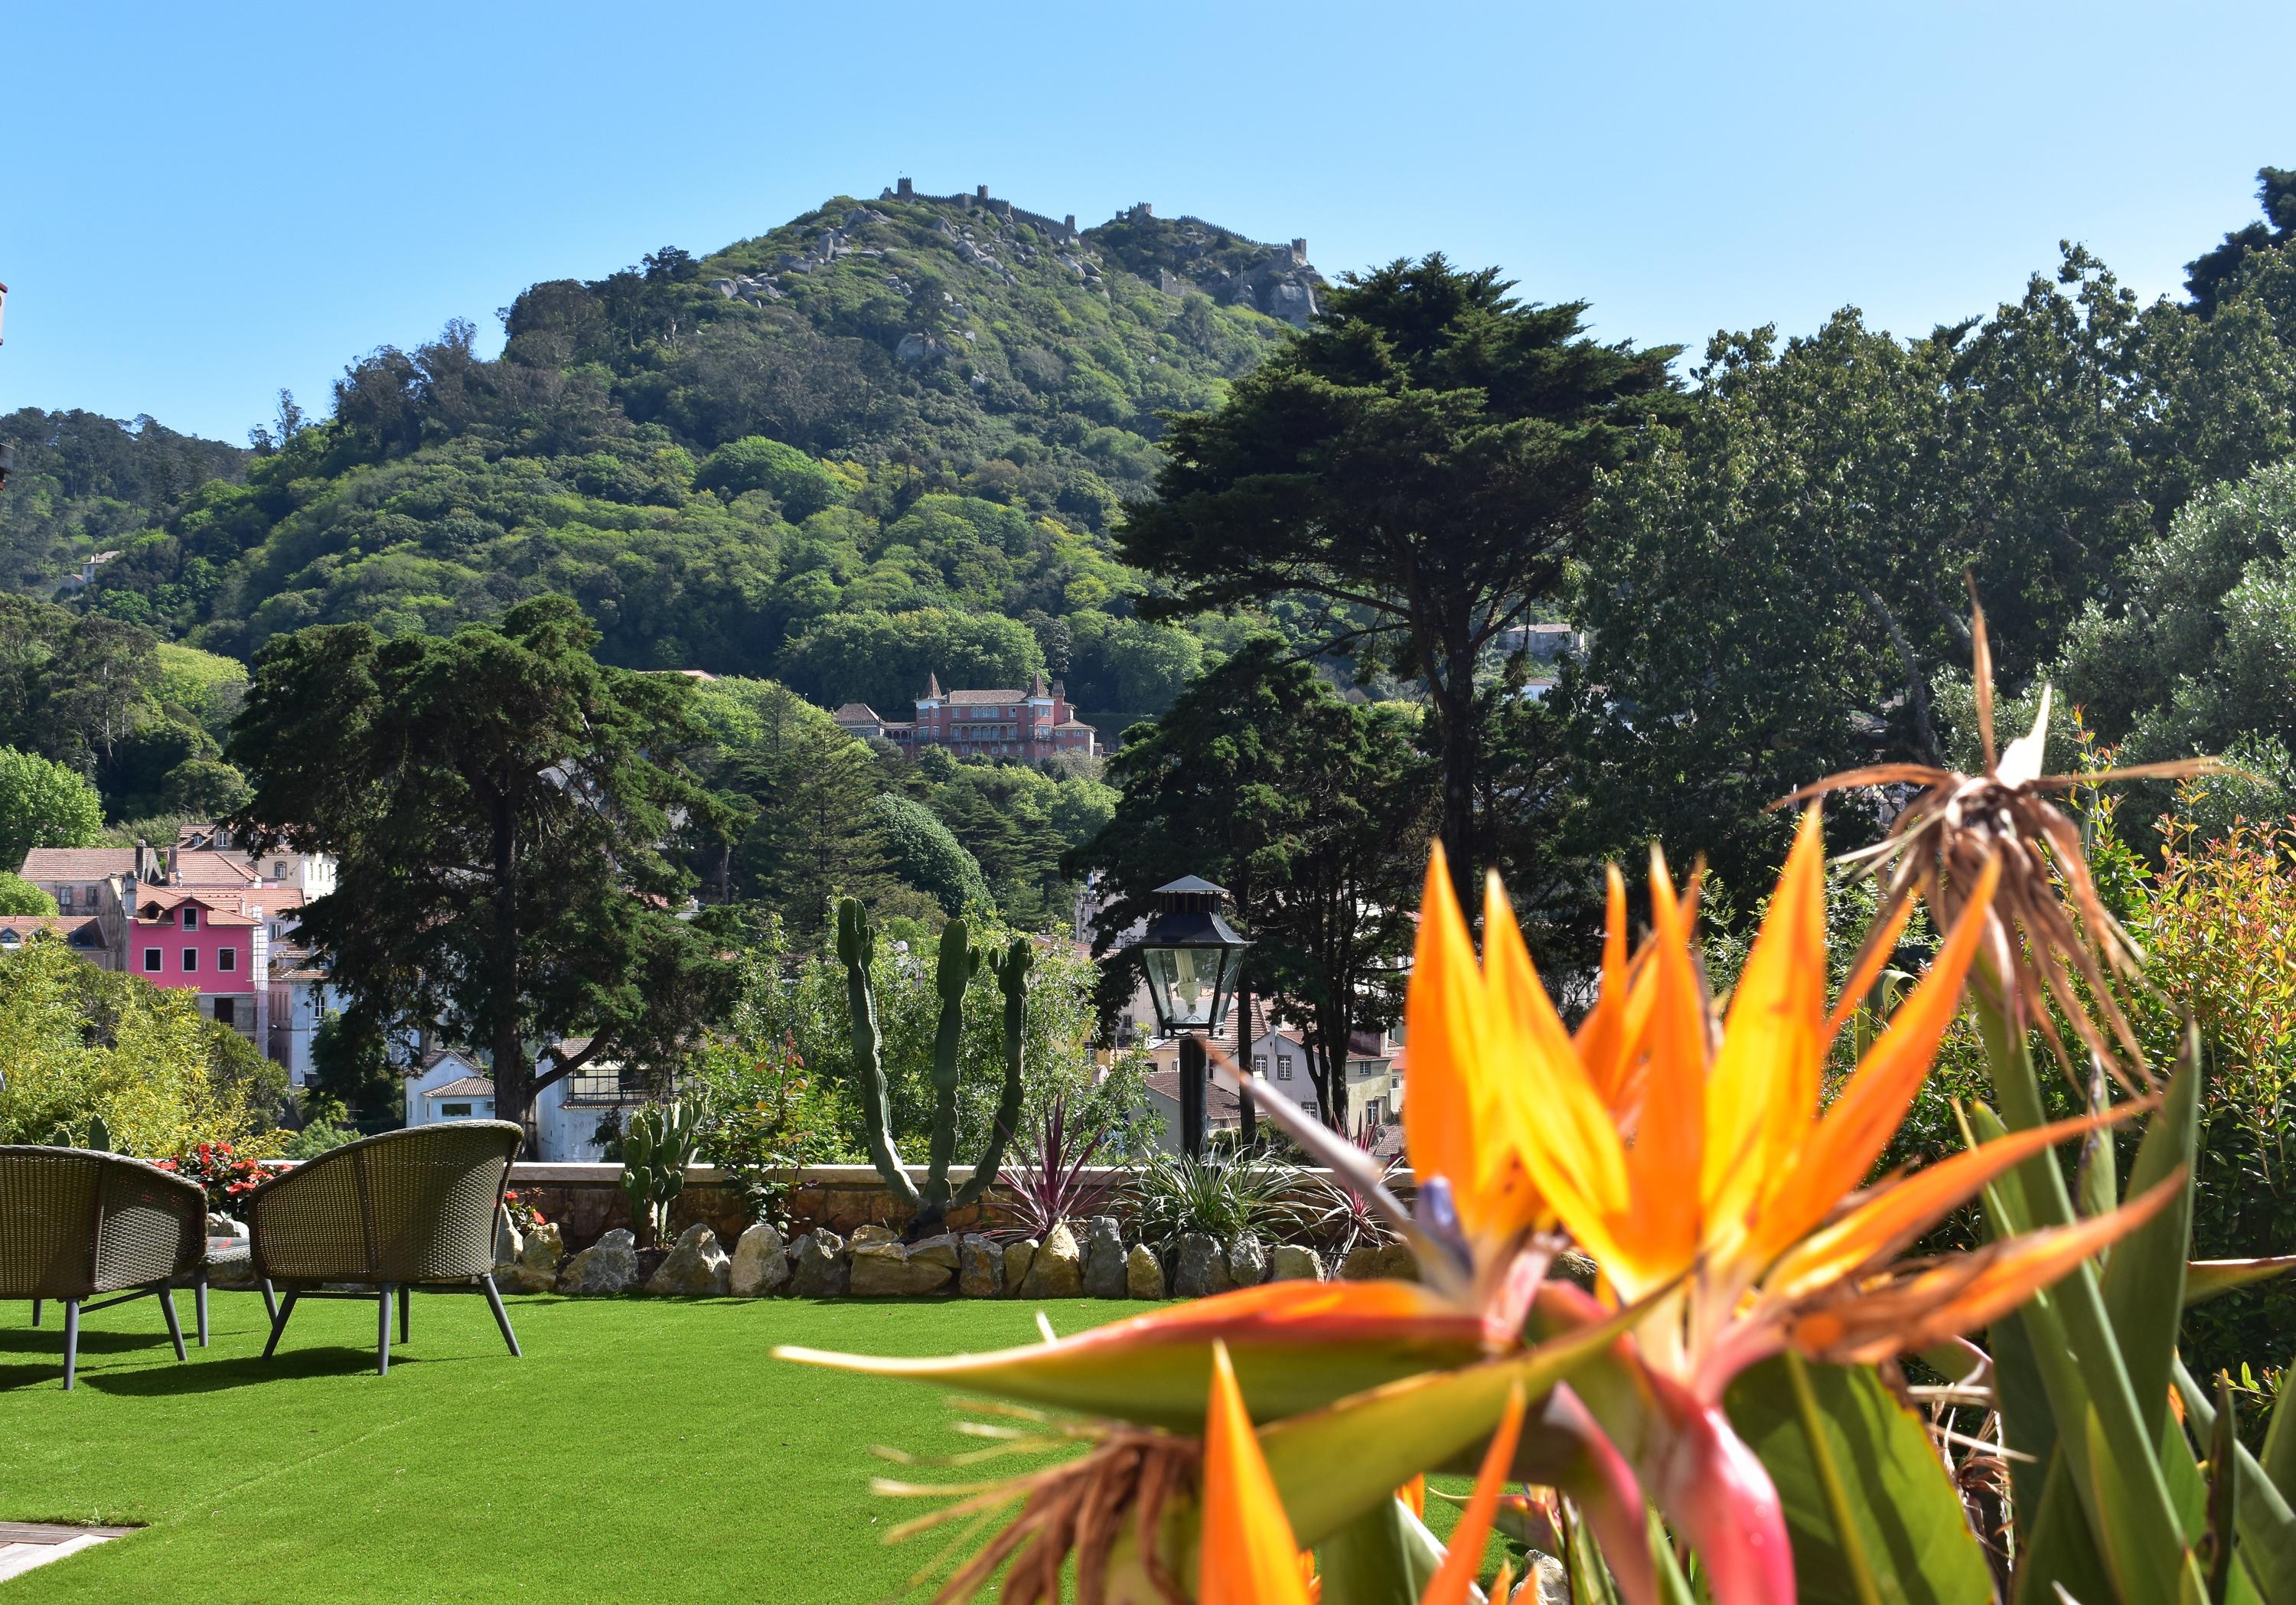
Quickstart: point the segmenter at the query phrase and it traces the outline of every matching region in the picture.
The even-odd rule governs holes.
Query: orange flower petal
[[[1626,1257],[1621,1264],[1604,1263],[1604,1269],[1628,1298],[1689,1265],[1700,1251],[1702,1221],[1697,1179],[1703,1172],[1709,1017],[1706,993],[1690,962],[1690,927],[1660,856],[1652,850],[1653,998],[1648,1040],[1650,1060],[1644,1105],[1628,1161],[1632,1211],[1613,1231]]]
[[[1781,1167],[1758,1236],[1765,1258],[1796,1241],[1824,1218],[1838,1201],[1860,1186],[1898,1129],[1931,1066],[1940,1039],[1960,1006],[1965,976],[1984,933],[1985,920],[1998,878],[1998,863],[1988,861],[1959,920],[1923,977],[1847,1082],[1800,1153]]]
[[[1225,1344],[1213,1345],[1211,1385],[1205,1422],[1201,1508],[1202,1520],[1197,1596],[1200,1605],[1307,1605],[1310,1594],[1302,1579],[1299,1547],[1247,1413]]]
[[[1815,806],[1804,811],[1792,851],[1734,994],[1723,1039],[1704,1088],[1705,1142],[1701,1191],[1706,1202],[1705,1243],[1710,1256],[1726,1257],[1736,1249],[1764,1192],[1776,1185],[1818,1111],[1826,967],[1824,849],[1819,810]]]
[[[1797,1298],[1856,1273],[1879,1257],[1898,1252],[1998,1175],[2038,1151],[2150,1108],[2150,1103],[2126,1103],[2101,1116],[2079,1117],[2006,1134],[1884,1184],[1838,1220],[1803,1241],[1780,1260],[1766,1282],[1766,1290],[1780,1298]]]
[[[2033,1232],[1944,1262],[1874,1294],[1815,1311],[1789,1327],[1790,1340],[1824,1358],[1874,1364],[1905,1352],[1923,1348],[1986,1325],[2027,1302],[2034,1294],[2074,1271],[2081,1261],[2143,1225],[2175,1200],[2185,1183],[2181,1172],[2110,1213],[2063,1226]]]
[[[1404,1119],[1407,1157],[1415,1175],[1447,1177],[1453,1186],[1463,1224],[1474,1232],[1472,1191],[1480,1136],[1476,1090],[1484,1075],[1484,983],[1470,935],[1456,899],[1440,842],[1431,852],[1421,909],[1412,979],[1406,1000],[1406,1022],[1412,1058],[1412,1084]]]

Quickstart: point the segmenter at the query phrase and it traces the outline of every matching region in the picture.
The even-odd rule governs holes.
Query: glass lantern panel
[[[1151,982],[1164,1006],[1165,1024],[1169,1028],[1201,1028],[1212,1025],[1215,1008],[1221,993],[1222,949],[1213,947],[1152,948],[1148,955]]]

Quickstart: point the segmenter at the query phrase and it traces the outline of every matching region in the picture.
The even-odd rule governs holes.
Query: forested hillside
[[[504,356],[481,361],[467,323],[410,350],[381,348],[348,368],[326,422],[306,424],[290,406],[239,477],[146,502],[93,588],[92,609],[218,653],[245,659],[275,634],[316,623],[365,620],[388,634],[443,631],[543,591],[573,595],[598,624],[607,661],[779,678],[824,705],[861,699],[899,712],[931,669],[958,684],[1020,684],[1038,668],[1066,678],[1072,702],[1108,732],[1168,706],[1221,626],[1146,625],[1128,605],[1140,581],[1108,553],[1119,500],[1148,488],[1160,412],[1208,409],[1287,332],[1273,311],[1302,319],[1320,283],[1298,245],[1266,247],[1207,225],[1135,212],[1082,233],[985,199],[842,199],[705,258],[668,248],[601,281],[538,283],[508,308]],[[17,543],[20,584],[60,573],[69,539]]]
[[[15,446],[19,457],[0,501],[0,588],[48,593],[78,574],[84,559],[128,541],[176,516],[192,493],[211,479],[242,480],[250,451],[175,431],[145,416],[127,424],[81,410],[51,413],[28,406],[0,417],[0,444]]]

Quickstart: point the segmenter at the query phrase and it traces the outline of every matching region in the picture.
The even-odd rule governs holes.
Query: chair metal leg
[[[403,1284],[398,1289],[399,1328],[399,1343],[404,1344],[411,1341],[410,1322],[411,1303],[411,1286]]]
[[[495,1281],[491,1273],[481,1275],[480,1282],[500,1331],[513,1358],[523,1356]]]
[[[378,1340],[377,1368],[378,1375],[387,1375],[390,1363],[390,1322],[392,1289],[390,1284],[383,1284],[378,1290]]]
[[[31,1317],[31,1325],[37,1329],[42,1323],[43,1300],[36,1298],[32,1300]]]
[[[193,1273],[193,1287],[195,1297],[195,1324],[198,1347],[204,1348],[209,1346],[209,1273],[203,1262]]]
[[[294,1308],[299,1296],[296,1290],[291,1290],[275,1314],[270,1334],[261,1356],[267,1360],[272,1356]]]
[[[65,1339],[63,1387],[66,1391],[74,1388],[76,1379],[77,1352],[79,1331],[80,1300],[68,1298],[65,1302]]]
[[[182,1363],[188,1358],[177,1312],[174,1305],[171,1288],[163,1283],[156,1291],[155,1295],[160,1306],[177,1360]]]
[[[266,1309],[266,1315],[275,1322],[279,1315],[279,1306],[270,1280],[266,1278],[261,1282],[261,1290]]]

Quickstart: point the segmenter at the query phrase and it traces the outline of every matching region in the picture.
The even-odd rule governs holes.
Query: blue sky
[[[2147,296],[2177,290],[2184,261],[2254,214],[2253,169],[2296,164],[2296,5],[1536,4],[780,5],[740,0],[698,5],[88,6],[9,2],[0,7],[0,274],[12,287],[0,355],[0,408],[82,406],[239,440],[287,385],[315,412],[346,360],[381,343],[414,343],[461,315],[498,345],[495,312],[537,278],[602,275],[667,242],[701,251],[760,231],[837,192],[870,196],[903,173],[933,193],[972,187],[1089,225],[1140,199],[1271,240],[1303,235],[1326,274],[1439,248],[1463,262],[1501,265],[1536,299],[1589,299],[1604,337],[1700,344],[1717,329],[1771,322],[1800,332],[1846,303],[1900,332],[1990,308],[2078,238]]]

